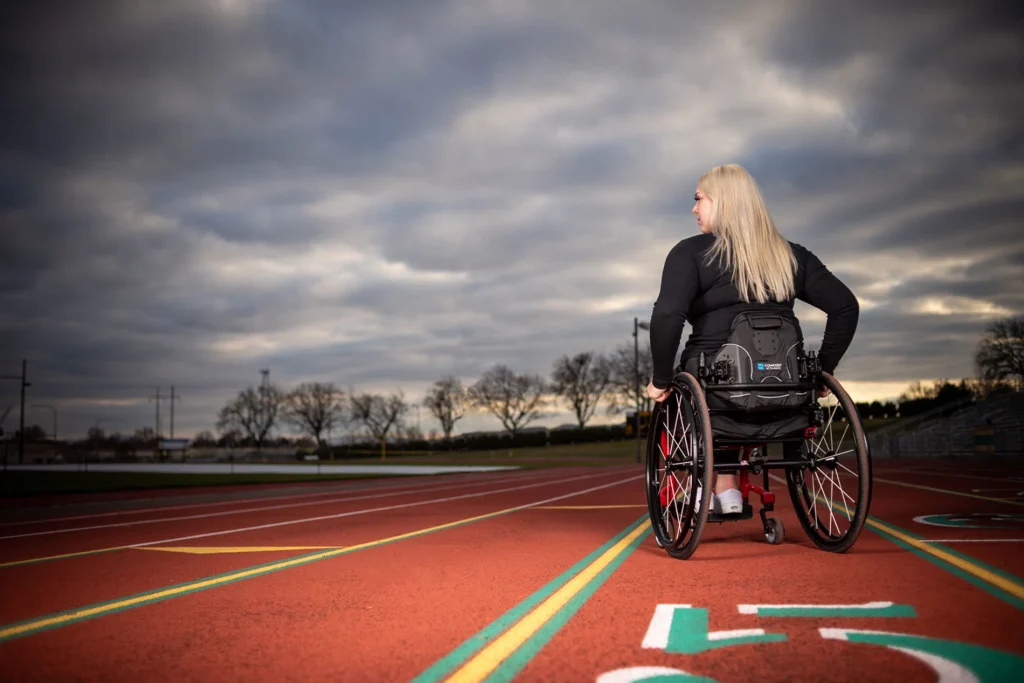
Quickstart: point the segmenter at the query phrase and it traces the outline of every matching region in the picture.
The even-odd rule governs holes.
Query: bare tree
[[[253,440],[258,448],[262,448],[271,430],[276,424],[286,397],[276,386],[267,384],[256,388],[250,387],[240,392],[237,397],[226,404],[221,410],[218,417],[217,428],[222,431],[237,429]]]
[[[304,434],[314,437],[318,450],[324,447],[323,434],[343,424],[346,416],[343,392],[330,383],[309,383],[301,385],[288,394],[284,414],[285,420],[297,427]]]
[[[608,401],[608,413],[617,413],[627,409],[635,409],[638,397],[642,411],[651,411],[652,401],[647,395],[646,388],[653,374],[653,359],[649,339],[639,350],[639,358],[636,357],[634,345],[631,343],[619,345],[608,358],[610,378]],[[637,392],[639,386],[639,396]]]
[[[605,356],[589,351],[571,357],[563,356],[555,362],[552,375],[552,392],[566,401],[575,414],[580,430],[584,429],[587,423],[592,417],[605,393],[611,385],[611,365]]]
[[[981,379],[996,380],[1009,380],[1018,389],[1024,388],[1024,317],[1018,316],[995,321],[988,326],[986,335],[978,345],[975,356],[975,364]]]
[[[947,380],[943,379],[934,381],[932,386],[926,386],[920,381],[916,381],[909,385],[905,391],[900,395],[899,400],[905,402],[913,400],[930,399],[934,399],[938,396],[940,388],[945,384]]]
[[[363,394],[357,395],[353,393],[350,397],[351,414],[352,420],[362,423],[373,437],[380,442],[382,450],[381,459],[386,458],[386,441],[388,432],[394,427],[400,428],[402,419],[408,408],[401,391],[386,397],[381,395]]]
[[[457,421],[463,418],[469,399],[466,391],[461,384],[461,380],[452,376],[449,376],[435,382],[422,403],[440,423],[446,441],[450,441],[452,432]]]
[[[499,364],[483,374],[479,380],[467,391],[471,404],[486,409],[497,417],[513,438],[526,426],[544,415],[541,410],[546,404],[545,398],[548,388],[543,379],[538,375],[516,374],[506,366]]]

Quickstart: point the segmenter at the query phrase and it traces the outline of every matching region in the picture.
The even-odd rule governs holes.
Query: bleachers
[[[890,457],[955,456],[987,453],[1008,455],[1024,453],[1024,392],[1012,392],[996,395],[982,401],[974,402],[966,400],[943,406],[889,428],[877,430],[867,434],[872,457]]]

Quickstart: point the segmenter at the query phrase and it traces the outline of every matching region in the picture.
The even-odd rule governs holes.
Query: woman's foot
[[[721,514],[734,514],[742,512],[743,506],[742,494],[737,488],[731,488],[717,493],[717,498],[720,506]]]

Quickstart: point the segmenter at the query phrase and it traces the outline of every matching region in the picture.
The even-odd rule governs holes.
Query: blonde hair
[[[794,275],[797,267],[796,258],[787,240],[782,237],[766,207],[760,188],[748,172],[737,164],[715,166],[699,179],[698,188],[712,200],[709,229],[716,238],[713,247],[709,250],[708,261],[718,260],[723,267],[731,272],[732,279],[744,301],[749,303],[752,297],[759,303],[766,303],[770,300],[781,302],[795,297]]]

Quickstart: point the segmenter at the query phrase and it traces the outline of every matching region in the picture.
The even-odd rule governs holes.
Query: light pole
[[[635,397],[636,401],[635,412],[635,419],[636,459],[637,464],[641,462],[640,416],[640,388],[639,365],[639,347],[638,338],[640,329],[650,330],[649,323],[641,322],[634,316],[634,328],[633,333],[634,339],[635,361],[634,375],[635,385]]]

